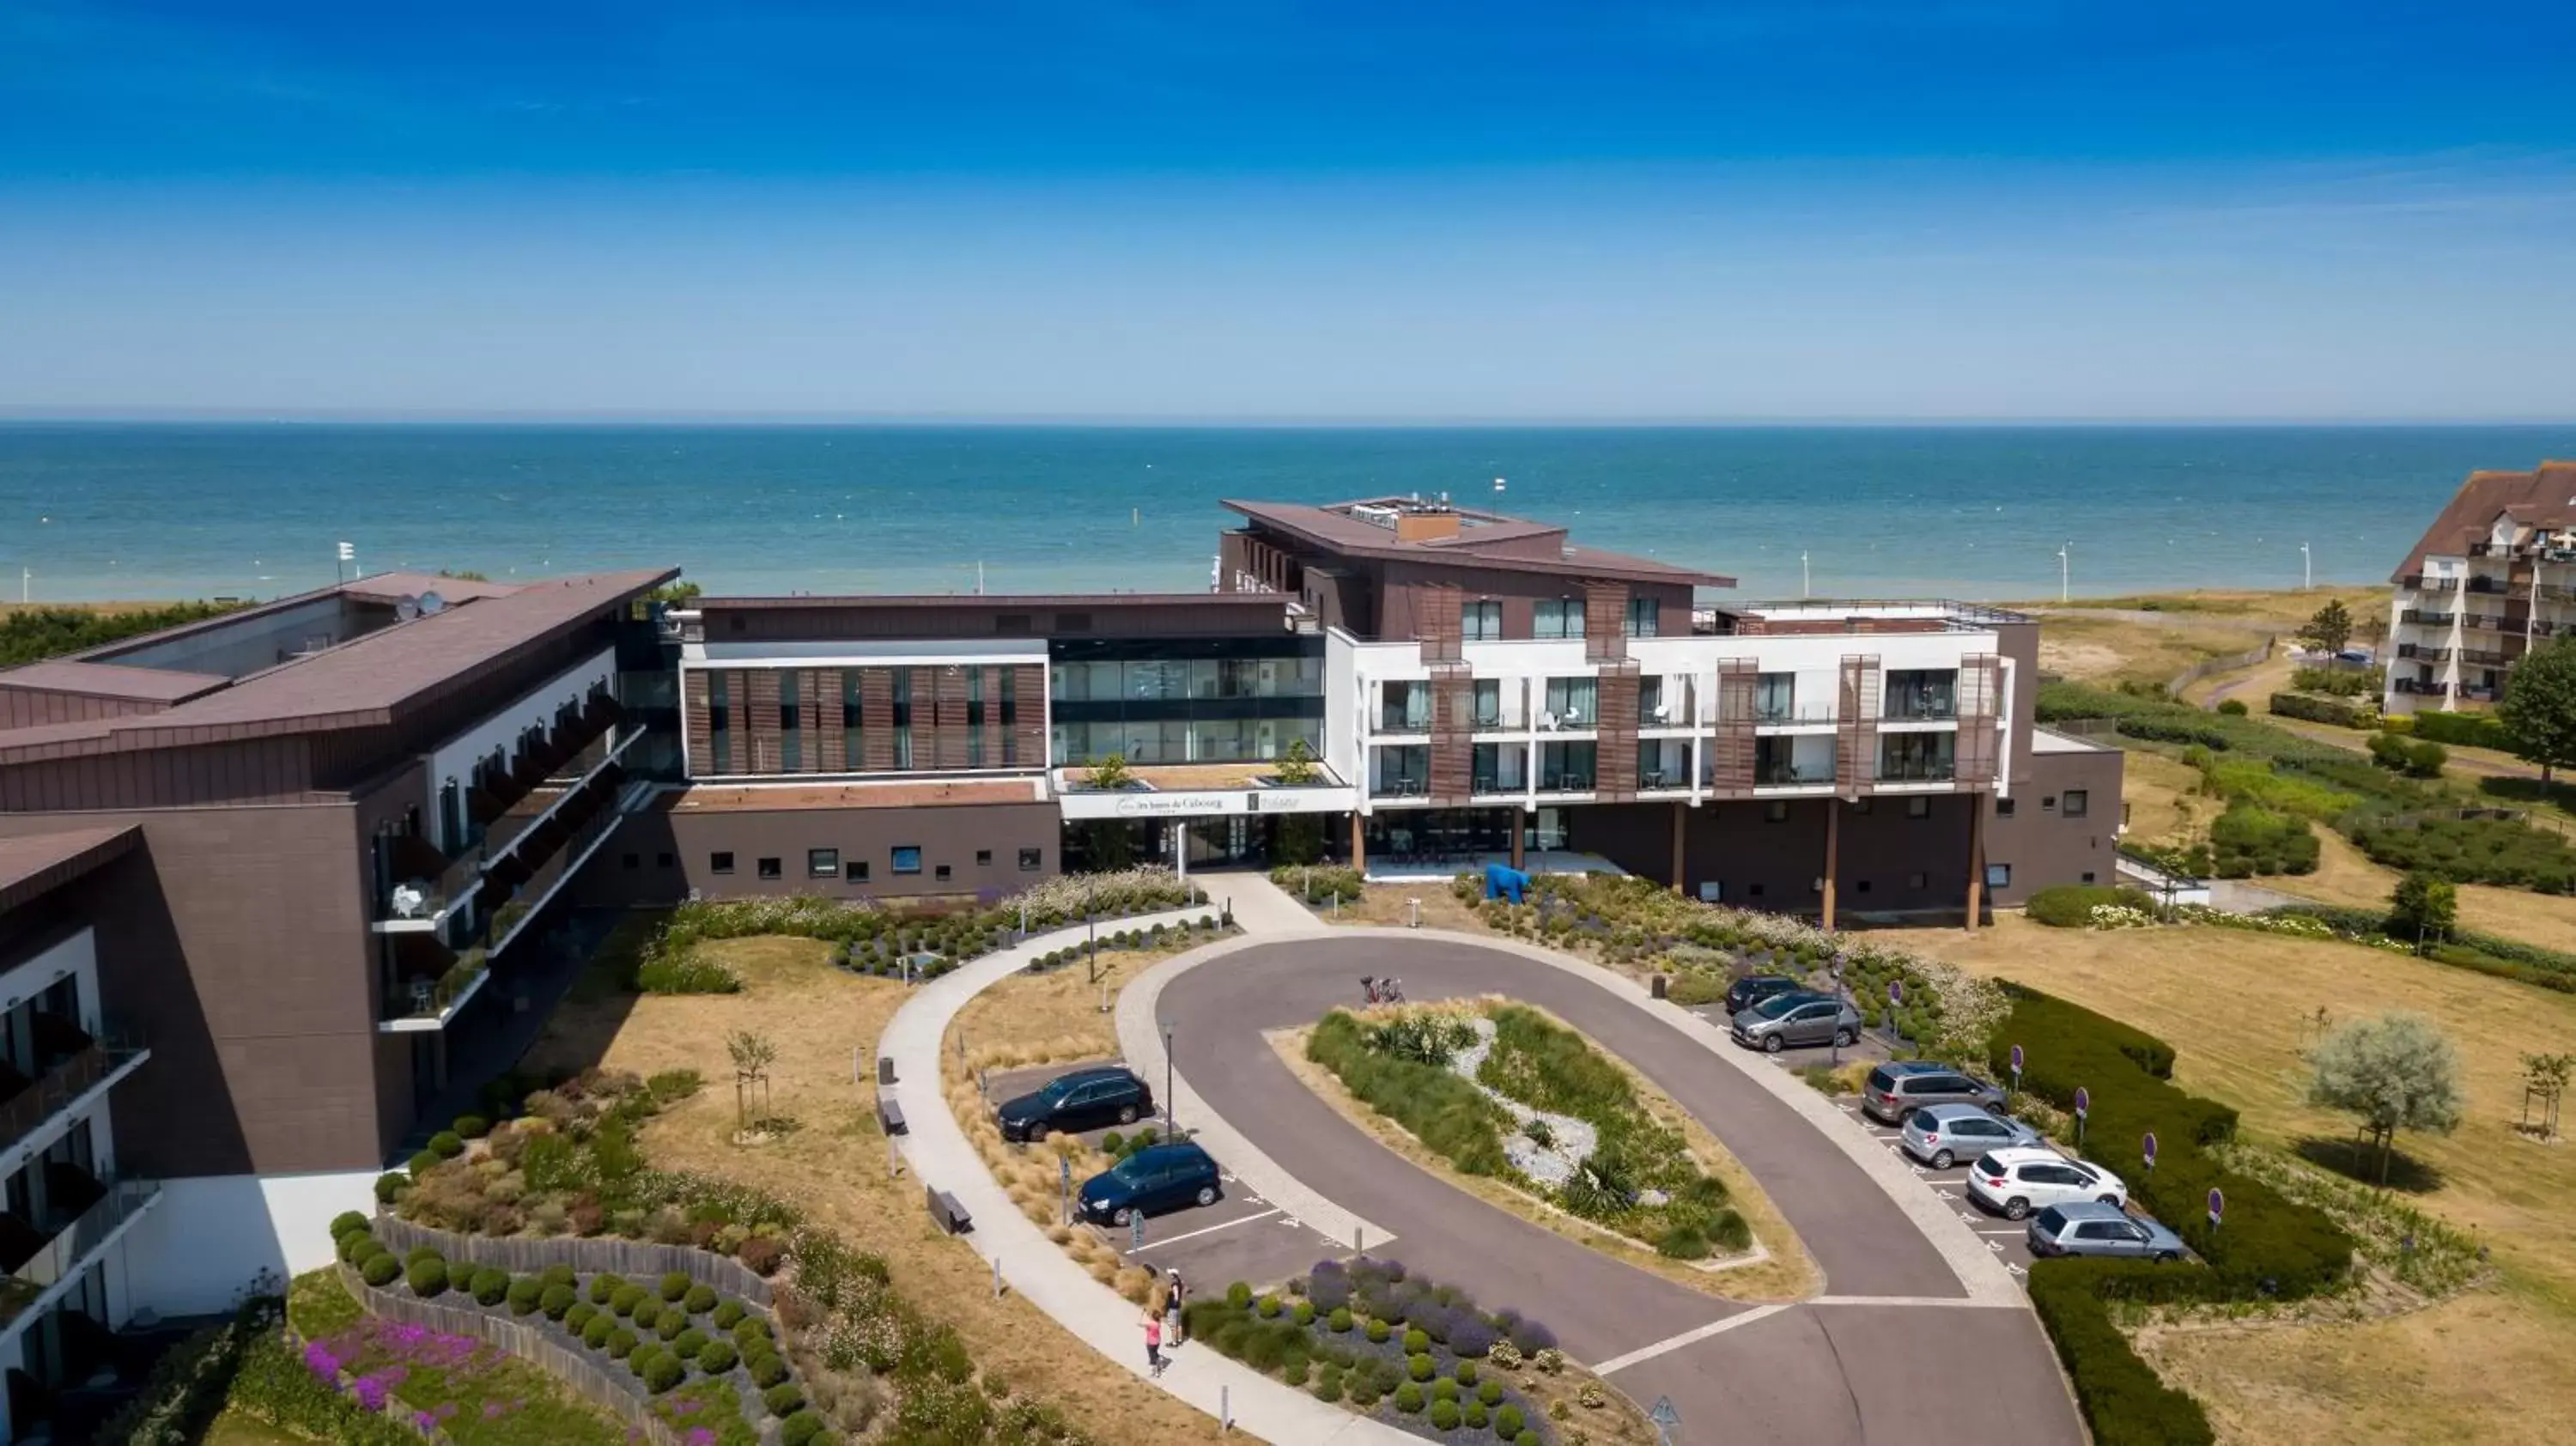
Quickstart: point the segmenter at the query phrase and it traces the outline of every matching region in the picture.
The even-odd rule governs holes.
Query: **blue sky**
[[[212,411],[377,415],[748,415],[1142,419],[2559,418],[2576,409],[2576,113],[2563,100],[2576,7],[2311,4],[1216,5],[142,5],[0,0],[0,408],[19,413]]]

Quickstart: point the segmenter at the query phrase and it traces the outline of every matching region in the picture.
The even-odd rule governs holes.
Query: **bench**
[[[908,1132],[908,1125],[899,1103],[892,1096],[879,1096],[877,1104],[877,1111],[883,1131],[889,1135],[900,1135]]]
[[[926,1187],[928,1208],[934,1221],[946,1233],[954,1235],[964,1233],[972,1229],[971,1216],[952,1195],[933,1187]]]

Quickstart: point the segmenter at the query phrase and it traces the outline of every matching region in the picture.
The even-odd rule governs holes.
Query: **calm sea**
[[[1798,596],[1804,553],[1814,596],[1947,594],[1976,600],[2055,594],[2065,543],[2077,592],[2298,584],[2307,543],[2317,581],[2379,581],[2467,472],[2576,454],[2576,427],[2190,428],[1155,429],[1040,427],[195,425],[0,424],[0,597],[17,598],[24,568],[40,601],[277,595],[331,581],[337,542],[353,542],[363,569],[473,569],[498,579],[674,563],[713,592],[973,591],[1022,591],[1204,588],[1228,497],[1322,501],[1416,491],[1571,525],[1578,540],[1733,574],[1744,598]]]

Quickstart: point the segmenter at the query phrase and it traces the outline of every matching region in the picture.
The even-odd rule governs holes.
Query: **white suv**
[[[2034,1211],[2061,1203],[2091,1201],[2125,1207],[2127,1196],[2125,1183],[2097,1165],[2069,1159],[2046,1148],[2011,1148],[1984,1153],[1970,1168],[1967,1178],[1968,1193],[1981,1204],[2014,1220],[2022,1220]]]

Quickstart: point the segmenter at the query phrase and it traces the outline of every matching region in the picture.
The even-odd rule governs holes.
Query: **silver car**
[[[1836,1043],[1847,1046],[1857,1039],[1863,1020],[1849,1002],[1809,992],[1777,994],[1736,1013],[1730,1022],[1730,1033],[1737,1043],[1776,1053],[1789,1046],[1810,1046]]]
[[[2033,1217],[2027,1231],[2028,1248],[2035,1257],[2092,1256],[2169,1262],[2182,1259],[2187,1248],[2175,1233],[2155,1220],[2131,1216],[2118,1206],[2086,1201],[2051,1205]]]
[[[1948,1170],[1961,1158],[1973,1159],[1989,1151],[2042,1145],[2043,1141],[2037,1130],[1974,1105],[1948,1104],[1918,1108],[1907,1115],[1900,1141],[1905,1153],[1937,1170]]]

